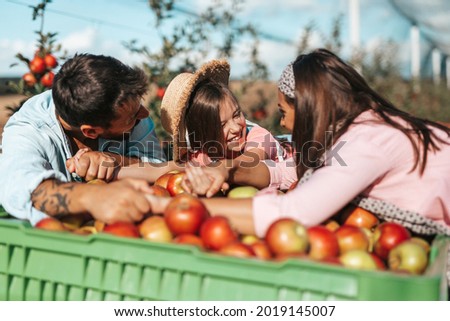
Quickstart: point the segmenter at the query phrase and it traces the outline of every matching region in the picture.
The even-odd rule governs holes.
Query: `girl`
[[[239,167],[255,167],[260,160],[269,159],[276,162],[284,158],[284,150],[272,135],[265,129],[246,120],[236,98],[228,87],[230,68],[229,64],[224,60],[214,60],[205,64],[196,73],[183,73],[174,78],[168,86],[161,105],[161,119],[163,127],[173,135],[173,158],[174,162],[185,161],[198,165],[212,165],[228,172],[232,171]]]
[[[450,130],[437,123],[417,118],[399,110],[370,88],[358,72],[328,50],[320,49],[306,55],[300,55],[292,65],[295,82],[295,104],[294,117],[284,119],[286,128],[292,130],[295,147],[295,162],[261,163],[252,169],[240,168],[233,175],[239,174],[238,182],[260,187],[270,185],[286,188],[298,178],[302,178],[298,186],[286,195],[279,195],[275,192],[262,192],[252,199],[232,200],[223,198],[205,199],[205,203],[212,215],[226,215],[241,233],[263,236],[271,223],[281,217],[293,217],[307,226],[319,224],[336,213],[352,200],[358,205],[374,212],[386,220],[394,220],[420,234],[450,234],[450,138]],[[163,211],[169,199],[150,197],[153,212],[158,213]],[[193,185],[205,183],[205,175],[201,173],[190,180]],[[210,170],[197,168],[196,173]]]

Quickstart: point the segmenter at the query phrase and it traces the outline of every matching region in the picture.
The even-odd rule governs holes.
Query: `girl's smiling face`
[[[227,152],[240,152],[244,147],[246,139],[246,127],[245,118],[239,106],[235,104],[233,100],[227,97],[221,102],[220,109],[220,118],[223,134],[224,142],[224,146]]]

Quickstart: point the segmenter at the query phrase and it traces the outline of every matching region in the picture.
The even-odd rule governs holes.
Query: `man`
[[[142,191],[148,191],[148,184],[142,180],[124,180],[105,185],[81,184],[72,180],[82,178],[88,180],[99,178],[109,181],[113,179],[119,167],[141,162],[159,163],[166,160],[154,131],[154,125],[147,111],[140,102],[148,87],[147,78],[142,70],[130,67],[111,57],[82,54],[76,55],[65,63],[55,77],[52,90],[30,98],[10,119],[5,127],[3,137],[3,154],[0,158],[0,202],[9,213],[19,218],[30,220],[32,224],[49,215],[91,213],[95,218],[108,223],[115,221],[136,221],[151,209]],[[66,161],[76,155],[73,159],[66,165]]]

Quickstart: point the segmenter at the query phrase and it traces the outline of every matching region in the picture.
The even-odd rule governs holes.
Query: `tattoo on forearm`
[[[70,206],[71,202],[70,198],[70,194],[74,187],[73,183],[66,183],[55,180],[51,180],[50,183],[45,182],[41,184],[32,192],[31,197],[32,202],[34,207],[47,214],[52,215],[64,214],[68,214],[70,210]]]

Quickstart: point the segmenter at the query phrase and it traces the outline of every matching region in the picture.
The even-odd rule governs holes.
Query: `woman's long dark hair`
[[[330,147],[341,135],[345,133],[358,115],[367,110],[372,110],[387,124],[399,130],[407,136],[413,146],[415,158],[415,163],[411,171],[416,170],[418,166],[422,175],[427,161],[427,154],[430,150],[434,151],[439,150],[438,143],[445,143],[445,141],[434,134],[428,126],[436,127],[444,131],[450,136],[450,130],[446,127],[435,122],[418,118],[398,109],[390,102],[382,97],[371,88],[357,71],[331,52],[325,49],[318,49],[309,54],[300,55],[293,64],[296,92],[296,105],[293,138],[297,153],[296,155],[297,173],[300,179],[308,168],[316,168],[322,166],[325,147]],[[406,122],[406,126],[396,121],[391,117],[399,117]]]

